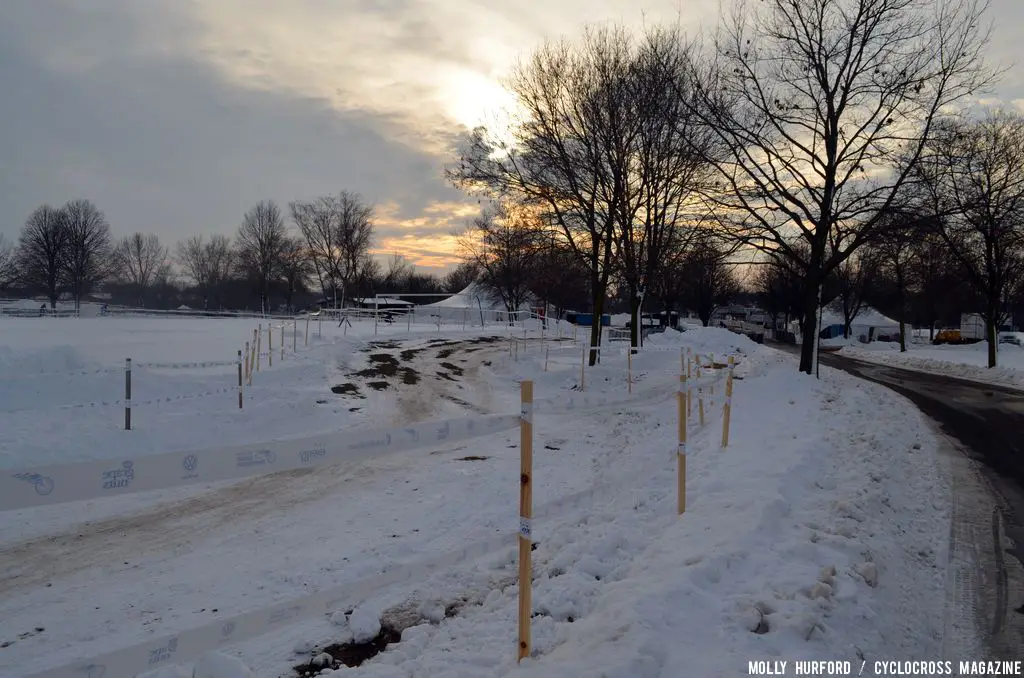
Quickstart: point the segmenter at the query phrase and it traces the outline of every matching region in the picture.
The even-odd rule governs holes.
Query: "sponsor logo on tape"
[[[166,644],[150,651],[148,665],[153,666],[172,660],[177,652],[178,646],[178,640],[176,636],[168,640]]]
[[[321,445],[307,450],[303,450],[299,453],[300,461],[304,464],[308,464],[314,461],[326,458],[326,451],[325,447]]]
[[[240,468],[267,465],[272,465],[277,462],[276,454],[271,450],[260,450],[241,452],[236,453],[236,466]]]
[[[182,478],[183,480],[188,479],[193,479],[198,478],[197,470],[199,465],[199,461],[197,456],[193,454],[187,454],[182,461],[182,467],[185,472]]]
[[[125,460],[119,468],[102,472],[102,490],[120,489],[129,488],[135,477],[134,462]]]
[[[36,493],[41,496],[46,496],[51,494],[55,486],[52,478],[36,473],[29,473],[16,473],[11,476],[17,479],[32,484]]]
[[[445,422],[442,426],[437,429],[436,438],[437,441],[442,441],[446,440],[450,437],[451,431],[451,427],[450,422]]]

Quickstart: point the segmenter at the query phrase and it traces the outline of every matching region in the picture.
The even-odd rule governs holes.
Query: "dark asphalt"
[[[832,353],[821,353],[821,364],[885,386],[908,398],[925,414],[935,421],[947,435],[961,444],[960,449],[975,461],[987,480],[998,512],[993,523],[996,570],[993,585],[996,591],[992,597],[994,608],[983,613],[992,621],[989,649],[996,658],[1019,659],[1024,649],[1024,589],[1009,582],[1020,579],[1019,573],[1024,562],[1024,391],[864,362]],[[798,347],[772,344],[776,348],[799,354]]]

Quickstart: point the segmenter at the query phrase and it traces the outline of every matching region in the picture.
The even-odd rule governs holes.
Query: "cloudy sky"
[[[14,240],[28,212],[43,203],[60,204],[73,197],[89,198],[105,211],[116,236],[136,231],[155,233],[170,244],[195,233],[234,233],[245,209],[261,199],[282,203],[348,189],[360,193],[377,207],[379,253],[402,253],[419,266],[436,269],[453,262],[454,232],[478,209],[444,181],[442,173],[457,135],[508,104],[497,81],[513,62],[546,38],[578,33],[585,22],[612,20],[634,26],[678,18],[696,30],[714,25],[720,0],[191,0],[0,0],[0,233]],[[1024,47],[1016,36],[1024,23],[1024,4],[1017,0],[991,0],[996,29],[990,54],[1000,62],[1024,64]],[[1024,99],[1024,77],[1009,72],[995,96],[1006,101]]]

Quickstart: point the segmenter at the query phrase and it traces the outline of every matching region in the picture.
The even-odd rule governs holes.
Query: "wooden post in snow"
[[[533,440],[532,430],[533,412],[533,382],[525,379],[521,384],[521,415],[520,438],[521,460],[520,496],[519,558],[518,661],[530,655],[531,647],[530,625],[532,614],[531,592],[532,593],[532,466]]]

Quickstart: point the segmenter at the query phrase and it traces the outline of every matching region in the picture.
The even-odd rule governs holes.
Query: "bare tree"
[[[534,268],[543,240],[543,229],[536,215],[523,206],[505,202],[488,207],[474,222],[472,229],[460,239],[460,245],[467,257],[477,265],[481,272],[479,280],[494,300],[501,302],[510,314],[516,312],[529,299],[531,280],[536,272]]]
[[[111,270],[111,249],[110,228],[103,213],[91,201],[80,199],[69,201],[63,208],[66,218],[67,240],[67,255],[64,265],[67,286],[74,298],[76,310],[80,307],[81,297],[89,292],[99,282],[108,276]]]
[[[882,227],[868,251],[867,256],[869,263],[864,267],[873,269],[874,275],[888,284],[899,327],[900,345],[901,352],[906,352],[906,325],[909,312],[910,292],[918,284],[914,276],[916,269],[914,265],[916,255],[915,244],[924,238],[934,225],[931,221],[897,210],[890,210],[882,222]]]
[[[114,250],[113,257],[115,274],[119,280],[134,288],[137,301],[141,306],[145,306],[146,293],[155,282],[160,274],[168,265],[168,250],[160,241],[157,235],[147,235],[137,232],[121,239]]]
[[[933,340],[936,325],[943,317],[947,316],[951,301],[962,295],[959,271],[960,264],[954,258],[941,234],[936,230],[922,232],[912,245],[913,249],[913,259],[911,263],[912,276],[917,282],[914,298],[917,320],[927,323],[929,330],[929,340]]]
[[[1024,116],[1004,111],[992,111],[980,120],[959,120],[947,125],[930,143],[926,157],[918,166],[927,188],[928,198],[937,215],[938,230],[965,274],[967,282],[982,301],[981,315],[986,322],[988,345],[988,367],[997,365],[997,330],[1006,317],[1010,301],[1024,282]]]
[[[562,311],[574,308],[584,308],[590,295],[587,285],[588,272],[584,263],[564,242],[552,237],[548,242],[542,244],[533,266],[534,273],[531,277],[530,288],[547,309],[549,305],[554,307],[556,317],[560,316]]]
[[[680,272],[683,302],[697,313],[704,326],[708,326],[715,311],[721,306],[730,302],[741,290],[741,285],[735,271],[735,267],[729,260],[736,250],[728,243],[724,242],[718,234],[709,229],[701,229],[684,255]]]
[[[853,322],[864,306],[869,276],[873,274],[866,256],[862,253],[858,253],[851,256],[837,266],[833,273],[836,282],[837,296],[829,306],[843,318],[843,335],[845,340],[850,337]]]
[[[63,289],[68,251],[68,239],[67,216],[63,210],[44,205],[35,210],[28,218],[20,234],[16,260],[21,281],[30,288],[44,292],[49,300],[51,308],[55,308]]]
[[[481,273],[480,268],[475,260],[470,259],[460,263],[454,268],[446,274],[443,280],[443,286],[445,291],[456,294],[466,289],[472,284],[477,281]]]
[[[205,242],[202,235],[192,237],[178,245],[178,260],[188,276],[193,280],[203,297],[204,308],[209,308],[211,301],[218,309],[221,304],[221,296],[224,283],[230,279],[233,266],[233,260],[230,239],[222,235],[215,235]]]
[[[703,104],[696,109],[730,151],[727,161],[716,163],[722,185],[709,197],[725,214],[738,215],[730,230],[743,242],[792,260],[805,277],[804,324],[800,371],[812,374],[816,341],[815,320],[823,284],[830,273],[858,248],[872,238],[882,216],[912,176],[924,145],[933,135],[935,122],[949,107],[983,90],[995,78],[980,56],[989,38],[982,25],[984,0],[738,0],[717,42],[716,76],[703,92]],[[795,237],[808,245],[806,259],[790,246]]]
[[[409,281],[415,275],[415,270],[412,264],[403,256],[395,251],[388,260],[387,268],[382,274],[380,283],[384,292],[398,292],[404,290],[409,292]]]
[[[619,213],[616,254],[619,270],[616,276],[627,297],[631,316],[631,344],[635,352],[642,338],[639,320],[640,308],[649,287],[660,275],[671,251],[685,249],[689,237],[696,232],[702,211],[696,212],[698,189],[707,183],[713,169],[708,159],[715,155],[715,136],[693,112],[697,105],[695,89],[690,82],[697,72],[691,66],[693,48],[675,28],[648,30],[633,61],[630,82],[633,88],[630,98],[633,107],[630,114],[638,123],[625,179],[626,195]]]
[[[597,348],[601,338],[600,319],[604,311],[609,282],[613,272],[616,229],[627,196],[626,175],[639,126],[632,98],[635,91],[630,79],[633,60],[632,40],[622,27],[588,28],[578,46],[564,41],[543,46],[515,70],[507,84],[524,114],[509,132],[513,140],[510,144],[480,128],[474,131],[458,166],[448,169],[448,177],[459,187],[501,199],[512,198],[535,206],[587,267],[593,316],[590,344]],[[597,350],[593,350],[588,363],[597,364]]]
[[[278,278],[282,267],[282,256],[288,240],[288,234],[279,208],[273,201],[262,201],[246,212],[237,234],[235,242],[236,251],[235,262],[243,274],[257,285],[261,309],[265,314],[269,309],[269,294],[271,282]]]
[[[305,290],[309,279],[315,272],[305,241],[300,237],[291,237],[286,239],[282,249],[279,274],[285,286],[285,301],[289,310],[294,310],[293,301],[296,292]]]
[[[2,234],[0,234],[0,289],[4,289],[13,284],[17,276],[17,270],[14,245]]]
[[[373,237],[373,208],[358,194],[343,191],[336,196],[321,197],[308,202],[296,201],[289,204],[292,217],[306,241],[307,249],[325,297],[341,288],[344,300],[345,291],[358,280],[365,278],[364,273],[372,264],[370,253]]]

